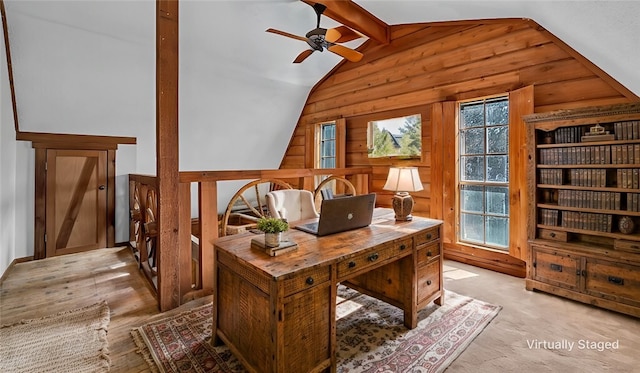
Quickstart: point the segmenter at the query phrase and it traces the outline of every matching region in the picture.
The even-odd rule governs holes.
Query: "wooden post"
[[[213,182],[199,182],[199,200],[200,248],[200,259],[202,282],[202,289],[204,294],[212,294],[215,285],[214,276],[215,258],[212,241],[218,238],[217,203],[217,184],[214,180]]]
[[[179,56],[178,43],[178,12],[179,4],[178,0],[156,0],[156,160],[158,207],[157,225],[158,229],[157,249],[158,287],[159,308],[162,312],[180,306],[180,291],[179,218],[175,207],[179,205],[179,165],[178,158],[179,152],[178,129],[178,61]]]

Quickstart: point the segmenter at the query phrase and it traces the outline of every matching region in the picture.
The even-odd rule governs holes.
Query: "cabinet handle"
[[[354,268],[356,265],[357,264],[353,261],[350,261],[348,264],[348,268]]]
[[[432,282],[431,280],[427,280],[426,284],[429,286],[433,283]]]
[[[612,276],[608,276],[608,282],[609,282],[616,285],[624,285],[624,279],[619,277]]]
[[[429,251],[427,251],[426,255],[430,257],[431,255],[432,257],[432,253],[429,249]]]
[[[400,250],[404,250],[406,249],[406,245],[405,244],[401,244],[399,247]]]
[[[556,237],[556,233],[555,232],[551,232],[550,235],[551,238],[555,238]]]
[[[379,254],[378,253],[374,253],[372,254],[368,257],[368,259],[371,263],[372,262],[376,261],[379,257]]]
[[[427,233],[426,236],[427,239],[431,239],[432,238],[432,234],[431,233]]]
[[[308,277],[306,280],[306,284],[308,285],[312,285],[314,282],[314,281],[313,277]]]
[[[553,263],[551,265],[550,263],[550,268],[552,271],[561,272],[563,271],[563,267],[564,266]]]

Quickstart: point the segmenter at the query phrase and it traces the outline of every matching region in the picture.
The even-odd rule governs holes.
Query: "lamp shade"
[[[420,179],[417,167],[390,167],[388,177],[383,189],[386,190],[398,192],[414,192],[424,190]]]

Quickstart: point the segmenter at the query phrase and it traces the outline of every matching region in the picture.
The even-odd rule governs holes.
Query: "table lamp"
[[[417,167],[390,167],[388,177],[383,189],[396,192],[392,199],[392,203],[395,214],[396,221],[409,221],[413,219],[411,213],[414,205],[413,199],[408,193],[423,190],[422,182],[420,180]]]

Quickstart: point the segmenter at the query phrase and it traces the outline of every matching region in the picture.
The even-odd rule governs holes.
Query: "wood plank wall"
[[[533,86],[534,112],[639,101],[638,97],[532,20],[505,19],[391,26],[391,44],[381,45],[368,40],[360,49],[365,55],[359,63],[342,62],[314,87],[306,102],[280,168],[303,168],[309,141],[307,127],[339,118],[346,118],[346,167],[370,166],[374,168],[372,191],[379,193],[379,204],[386,205],[390,194],[381,190],[389,165],[418,165],[425,190],[414,195],[417,201],[416,213],[436,217],[449,216],[448,212],[455,208],[453,196],[445,197],[452,191],[440,185],[432,187],[432,181],[444,182],[441,173],[450,171],[431,168],[447,156],[448,148],[456,144],[432,136],[455,139],[455,135],[445,136],[446,131],[456,131],[452,113],[441,113],[442,109],[456,106],[444,103],[509,93],[522,87]],[[390,113],[408,113],[419,109],[423,120],[423,154],[420,160],[401,161],[396,159],[370,160],[365,156],[366,142],[365,119],[380,116],[384,117]],[[524,277],[523,263],[491,254],[479,254],[481,263],[474,263],[475,253],[467,248],[460,248],[471,263]],[[444,240],[455,243],[453,228]],[[431,190],[446,194],[432,199]],[[456,251],[456,244],[451,244],[449,252]],[[445,128],[432,128],[432,122]]]

